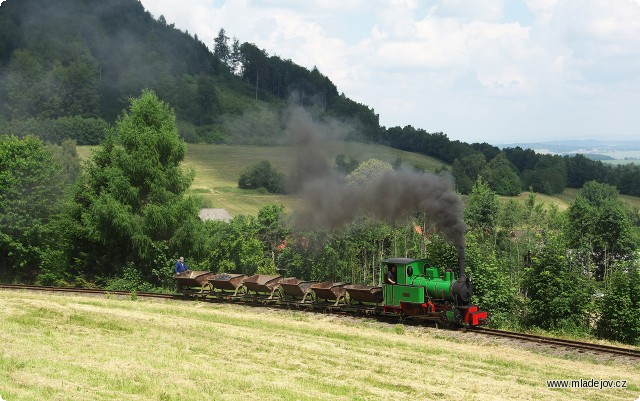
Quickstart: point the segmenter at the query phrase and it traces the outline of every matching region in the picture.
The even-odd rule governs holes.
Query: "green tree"
[[[525,207],[519,202],[513,199],[509,199],[506,203],[502,204],[499,210],[498,217],[498,225],[507,232],[511,232],[524,222],[525,218]]]
[[[504,152],[501,152],[490,161],[481,173],[482,177],[486,180],[492,190],[494,190],[498,195],[511,196],[517,195],[521,192],[522,184],[520,179],[512,164],[508,160]]]
[[[93,117],[97,116],[99,101],[97,69],[95,62],[88,54],[66,66],[59,64],[54,67],[52,75],[56,92],[60,98],[60,115],[71,116],[75,115],[85,117]]]
[[[84,271],[90,275],[103,276],[115,273],[128,263],[138,269],[146,280],[154,279],[154,268],[163,267],[178,253],[194,259],[204,254],[203,226],[198,217],[199,203],[197,199],[185,196],[185,192],[193,180],[193,173],[185,173],[179,165],[185,157],[185,143],[178,137],[174,112],[151,91],[144,91],[140,97],[131,100],[130,107],[117,122],[115,132],[110,133],[89,161],[76,189],[71,217],[74,225],[77,248],[72,256],[84,264]]]
[[[605,202],[618,200],[618,190],[614,186],[594,181],[589,181],[583,185],[579,195],[581,197],[588,201],[591,205],[598,206],[602,206]]]
[[[522,172],[522,178],[524,186],[532,189],[532,190],[540,193],[549,194],[561,193],[566,188],[566,177],[567,173],[566,168],[565,161],[561,156],[539,155],[538,161],[533,169],[529,169]]]
[[[593,286],[580,265],[575,259],[569,256],[566,240],[562,235],[551,234],[541,238],[540,246],[531,253],[531,266],[528,270],[524,285],[528,299],[528,319],[530,324],[547,329],[551,328],[584,331],[588,329],[591,296],[593,291]]]
[[[205,124],[212,124],[218,116],[217,115],[220,111],[220,104],[214,79],[204,75],[198,76],[197,87],[197,99],[199,106],[198,118],[200,123]]]
[[[525,228],[526,216],[525,206],[520,202],[511,198],[506,202],[501,202],[498,214],[498,225],[499,229],[496,243],[497,247],[496,251],[500,256],[500,264],[503,271],[508,271],[510,275],[511,281],[514,285],[519,286],[523,273],[523,261],[528,249],[527,244],[527,231],[521,229]]]
[[[13,53],[10,62],[6,69],[6,87],[8,99],[8,104],[13,116],[18,118],[39,117],[54,117],[59,114],[61,105],[60,99],[51,88],[53,80],[38,59],[29,50],[18,50]]]
[[[266,146],[271,146],[285,142],[279,114],[272,108],[264,105],[247,110],[240,115],[228,115],[223,118],[223,129],[226,134],[229,135],[232,142],[238,144],[248,144]]]
[[[629,164],[619,165],[616,168],[616,176],[618,177],[618,181],[617,186],[621,193],[636,196],[640,196],[640,165],[633,163],[627,163]]]
[[[580,153],[572,157],[565,156],[565,161],[567,172],[567,186],[574,188],[581,188],[588,182],[594,180],[601,182],[607,182],[606,179],[608,166],[606,166],[600,161],[591,160]]]
[[[223,64],[229,65],[230,61],[231,51],[228,45],[229,37],[227,36],[224,28],[221,28],[218,33],[218,34],[214,40],[214,56],[218,58]]]
[[[240,72],[242,60],[242,55],[240,50],[241,46],[239,39],[233,36],[230,57],[229,64],[232,73],[236,74]]]
[[[288,232],[288,230],[281,220],[284,214],[284,205],[275,205],[267,205],[261,208],[258,213],[258,218],[259,230],[258,235],[260,240],[267,245],[273,263],[275,264],[276,260],[275,252],[281,244],[282,245]]]
[[[464,211],[464,219],[469,229],[479,232],[485,238],[495,238],[499,213],[499,203],[496,195],[482,178],[478,178],[473,188]]]
[[[612,261],[625,259],[632,255],[637,238],[631,223],[630,213],[619,199],[617,189],[610,185],[591,181],[586,183],[568,210],[567,236],[571,247],[579,250],[586,258],[585,264],[592,262],[596,265],[596,275],[600,280],[605,276]]]
[[[640,271],[637,261],[618,263],[614,268],[610,278],[608,286],[604,294],[598,327],[599,334],[606,338],[633,344],[640,343]]]
[[[23,120],[14,119],[4,127],[4,131],[11,132],[20,137],[28,135],[36,135],[45,142],[60,144],[66,139],[71,139],[76,141],[80,145],[98,145],[104,138],[109,126],[104,120],[93,118],[85,118],[78,116],[64,117],[53,119],[40,119],[30,118]]]
[[[268,161],[260,161],[245,169],[241,174],[238,181],[239,188],[246,189],[252,189],[265,188],[268,192],[275,193],[280,193],[284,192],[284,175],[273,168]]]
[[[237,215],[229,223],[223,222],[207,222],[208,236],[210,240],[208,248],[208,256],[209,270],[216,272],[239,272],[251,275],[256,273],[266,266],[271,266],[273,262],[266,243],[260,240],[260,235],[268,235],[261,223],[253,216]],[[272,225],[268,222],[271,217],[264,216],[273,211],[269,206],[261,217],[264,224]]]
[[[344,174],[349,174],[355,170],[361,162],[357,158],[351,157],[347,160],[344,154],[338,154],[335,159],[335,166],[338,171]]]
[[[490,311],[492,324],[501,325],[518,326],[517,310],[520,305],[517,288],[510,279],[508,271],[500,260],[496,257],[496,253],[473,233],[468,233],[466,237],[466,250],[465,254],[467,270],[472,279],[474,292],[472,302],[479,306],[481,310]]]
[[[458,158],[453,162],[452,169],[452,174],[456,181],[456,187],[459,192],[463,194],[469,194],[473,188],[473,183],[477,181],[479,175],[486,165],[486,160],[484,155],[479,152],[475,152],[466,156]]]
[[[355,184],[362,185],[386,172],[393,170],[393,166],[389,163],[373,158],[362,163],[345,178],[346,184]]]
[[[67,139],[63,141],[61,145],[49,145],[50,151],[61,168],[60,172],[64,178],[64,181],[68,184],[73,184],[79,176],[81,171],[80,159],[77,150],[75,141]]]
[[[257,47],[253,44],[245,42],[240,47],[242,71],[242,76],[244,80],[255,87],[255,99],[258,100],[258,88],[269,88],[269,66],[268,55],[266,51]]]
[[[64,199],[64,182],[60,173],[60,166],[40,140],[34,137],[21,138],[0,135],[0,276],[4,281],[33,280],[38,272],[49,248],[56,243],[57,234],[51,223],[61,211]]]

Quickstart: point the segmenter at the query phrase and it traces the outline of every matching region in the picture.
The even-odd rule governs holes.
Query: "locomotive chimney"
[[[465,269],[465,251],[463,246],[458,249],[458,256],[459,272],[458,276],[456,280],[452,285],[451,290],[456,300],[457,305],[469,305],[473,291],[472,285],[470,281],[469,277],[466,276]]]
[[[465,277],[465,252],[464,248],[459,248],[458,251],[458,260],[459,272],[458,277],[461,278]]]

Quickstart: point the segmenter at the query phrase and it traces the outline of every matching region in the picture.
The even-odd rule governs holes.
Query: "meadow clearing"
[[[616,359],[605,359],[573,352],[561,353],[548,348],[528,349],[514,343],[503,343],[463,333],[382,323],[371,320],[226,304],[149,300],[133,297],[94,297],[36,293],[2,290],[0,294],[0,395],[5,401],[54,400],[371,400],[617,400],[634,401],[640,396],[640,365]],[[548,389],[546,379],[589,379],[626,380],[626,389]]]
[[[205,199],[209,206],[215,208],[226,208],[232,215],[241,214],[256,214],[260,208],[267,204],[283,204],[288,210],[293,210],[299,200],[298,196],[269,194],[265,191],[245,190],[238,188],[238,179],[244,169],[261,160],[267,160],[280,172],[287,174],[294,168],[297,156],[293,148],[286,146],[213,145],[205,144],[187,144],[187,151],[184,166],[195,171],[196,175],[190,191]],[[373,157],[393,164],[397,159],[410,168],[417,168],[428,171],[433,171],[444,164],[432,158],[379,145],[366,144],[353,142],[335,142],[328,152],[328,162],[331,166],[338,154],[364,161]],[[78,152],[82,160],[86,160],[94,147],[80,146]]]

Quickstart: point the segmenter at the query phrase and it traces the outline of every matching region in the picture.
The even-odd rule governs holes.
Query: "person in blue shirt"
[[[180,257],[174,269],[174,273],[177,274],[185,272],[189,270],[188,266],[184,263],[184,257]]]

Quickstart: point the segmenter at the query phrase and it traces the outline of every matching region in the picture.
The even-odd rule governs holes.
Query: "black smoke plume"
[[[286,126],[297,154],[296,165],[289,184],[291,189],[300,191],[303,201],[302,207],[293,215],[294,226],[300,230],[336,229],[352,221],[362,214],[390,222],[397,222],[405,219],[417,212],[424,212],[427,219],[435,225],[461,252],[464,248],[464,234],[466,226],[462,219],[463,205],[460,198],[453,189],[453,180],[449,177],[406,171],[389,170],[378,176],[373,178],[364,185],[348,185],[327,166],[328,152],[332,142],[347,130],[344,124],[318,122],[306,111],[299,107],[290,107]]]

